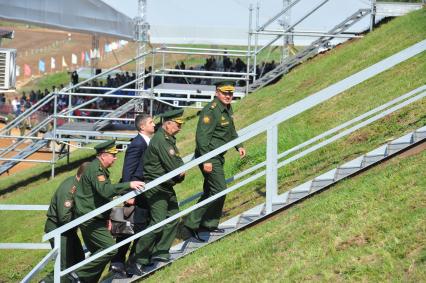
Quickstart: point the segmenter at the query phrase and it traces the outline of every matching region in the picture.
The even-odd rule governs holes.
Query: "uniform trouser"
[[[123,265],[126,261],[126,255],[132,242],[130,242],[126,244],[117,249],[117,254],[113,256],[112,260],[111,258],[111,263],[123,263]],[[116,243],[123,241],[133,235],[128,235],[126,236],[121,236],[116,238]],[[137,240],[133,241],[133,244],[130,250],[130,255],[134,254],[136,244],[138,240],[136,239]]]
[[[81,242],[77,234],[77,229],[72,229],[63,234],[62,233],[60,246],[61,252],[60,254],[61,258],[61,270],[63,270],[78,263],[84,259],[84,252],[82,247]],[[52,231],[59,227],[57,224],[48,219],[45,225],[45,234]],[[53,272],[44,278],[44,282],[53,282],[53,277],[54,275]],[[62,276],[61,282],[70,282],[66,276]],[[53,249],[54,247],[54,239],[49,239],[50,243]]]
[[[80,229],[85,243],[88,249],[92,255],[105,249],[115,244],[115,242],[110,232],[107,228],[107,221],[102,219],[92,219],[80,225]],[[104,269],[107,264],[116,253],[116,250],[113,250],[105,255],[93,261],[78,269],[76,272],[80,279],[84,282],[98,282],[99,279]]]
[[[128,243],[118,248],[117,253],[111,260],[111,263],[123,263],[125,262],[126,254],[131,244],[131,242]],[[116,238],[116,243],[118,243],[126,239],[132,235],[128,235],[130,236],[120,236]]]
[[[195,230],[201,227],[212,229],[214,229],[218,227],[225,200],[225,196],[224,196],[192,212],[186,217],[184,225]],[[198,202],[202,201],[226,189],[225,177],[223,167],[225,161],[216,158],[211,160],[213,168],[212,173],[205,173],[201,163],[200,168],[204,178],[203,189],[203,193]]]
[[[170,258],[169,250],[177,233],[177,227],[178,221],[175,220],[158,229],[139,238],[135,248],[135,252],[133,258],[137,263],[145,265],[150,263],[153,256],[157,256],[165,258]],[[156,187],[144,193],[148,204],[151,216],[148,228],[178,213],[179,212],[179,208],[176,195],[172,187],[168,188]]]

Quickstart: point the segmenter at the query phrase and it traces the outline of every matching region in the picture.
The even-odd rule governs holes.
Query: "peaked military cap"
[[[233,93],[235,90],[235,83],[234,81],[224,80],[222,81],[217,81],[219,82],[215,83],[216,89],[224,93]]]
[[[117,148],[116,147],[115,140],[108,140],[108,141],[98,144],[95,147],[96,152],[99,153],[105,152],[107,153],[116,154],[119,152]]]
[[[182,124],[184,123],[183,118],[182,118],[184,110],[182,109],[178,109],[174,110],[171,110],[163,113],[159,115],[163,120],[164,121],[173,121],[177,123]]]

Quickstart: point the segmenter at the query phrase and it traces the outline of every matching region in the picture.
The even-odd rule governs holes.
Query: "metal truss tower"
[[[147,0],[138,0],[138,15],[135,19],[135,39],[138,45],[137,48],[137,55],[138,57],[147,52],[147,45],[149,41],[148,35],[149,25],[146,20],[146,14]],[[139,90],[144,90],[145,83],[144,85],[145,65],[145,56],[141,56],[136,62],[136,78],[137,76],[136,88],[139,92],[136,93],[139,95],[143,94]],[[142,103],[135,105],[135,112],[143,112],[144,108],[143,101]]]
[[[283,36],[283,42],[282,51],[281,62],[290,55],[290,53],[294,45],[293,40],[293,35],[287,35]],[[290,28],[291,20],[291,9],[287,9],[289,10],[283,14],[283,17],[281,23],[282,26],[284,31]],[[291,0],[283,0],[283,8],[287,7],[291,4]]]

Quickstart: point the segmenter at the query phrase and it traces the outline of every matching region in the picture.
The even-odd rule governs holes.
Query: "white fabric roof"
[[[99,0],[74,0],[70,1],[62,0],[0,0],[0,19],[29,23],[66,30],[95,34],[112,36],[129,40],[133,39],[134,28],[132,19]]]

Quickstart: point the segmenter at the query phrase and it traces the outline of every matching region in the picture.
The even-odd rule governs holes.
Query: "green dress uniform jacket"
[[[111,201],[114,196],[130,188],[130,182],[111,184],[109,177],[109,170],[102,166],[100,160],[97,158],[90,163],[90,164],[82,175],[80,181],[80,186],[75,196],[76,212],[76,216],[81,216]],[[109,211],[108,211],[83,223],[79,226],[85,243],[92,255],[115,244],[113,237],[107,227],[107,221],[109,217]],[[98,282],[99,279],[106,265],[116,253],[116,249],[78,269],[76,273],[83,282]]]
[[[97,158],[92,161],[81,177],[81,189],[78,190],[75,197],[76,207],[76,212],[77,216],[81,216],[96,209],[97,208],[111,201],[113,197],[130,188],[130,182],[127,182],[115,184],[111,184],[109,177],[109,170],[103,167]],[[97,218],[108,220],[109,218],[109,211],[97,216]]]
[[[238,137],[233,120],[233,111],[231,106],[227,107],[224,105],[215,97],[213,101],[207,104],[201,111],[199,115],[199,119],[196,132],[196,148],[195,153],[196,157],[203,155],[229,142]],[[226,152],[221,153],[218,157],[213,157],[225,162],[223,157]],[[236,145],[236,149],[240,148],[243,145]],[[208,163],[212,161],[209,160],[204,163]]]
[[[196,133],[196,144],[195,157],[198,157],[218,148],[238,137],[234,124],[232,106],[227,107],[223,104],[216,98],[204,107],[200,113]],[[225,197],[221,197],[213,202],[198,209],[188,214],[185,220],[185,226],[194,230],[200,229],[200,226],[210,229],[214,229],[218,227],[223,207],[225,201]],[[202,201],[226,189],[225,175],[223,168],[225,160],[224,157],[225,152],[208,160],[204,163],[212,163],[214,169],[209,173],[203,172],[203,163],[199,166],[204,178],[203,189],[203,193],[198,202]],[[237,149],[243,146],[241,144],[234,147]]]
[[[151,181],[166,174],[183,165],[183,161],[176,146],[176,138],[167,134],[162,127],[155,134],[151,140],[148,148],[145,154],[143,162],[144,177],[147,182]],[[181,181],[178,176],[159,185],[161,187],[165,189],[171,188],[177,183]]]
[[[45,226],[45,232],[48,233],[73,220],[74,195],[78,187],[78,182],[75,176],[71,176],[64,180],[60,185],[52,197],[47,214],[47,220]],[[77,234],[77,229],[72,229],[61,235],[61,269],[65,269],[76,264],[84,259],[84,254],[82,246]],[[46,282],[53,282],[53,272],[43,279]],[[67,278],[63,277],[60,282],[68,282]],[[54,239],[50,239],[51,246],[54,247]]]
[[[184,164],[182,159],[176,146],[176,141],[175,137],[168,135],[161,127],[153,137],[145,154],[143,166],[144,170],[144,176],[147,183],[167,173],[176,169]],[[151,263],[151,257],[160,257],[166,259],[170,257],[169,250],[176,235],[178,221],[174,221],[140,238],[137,243],[133,260],[143,265]],[[146,199],[150,210],[151,217],[149,227],[154,225],[179,212],[179,208],[176,195],[172,186],[184,180],[181,176],[177,176],[151,189],[144,193]]]

